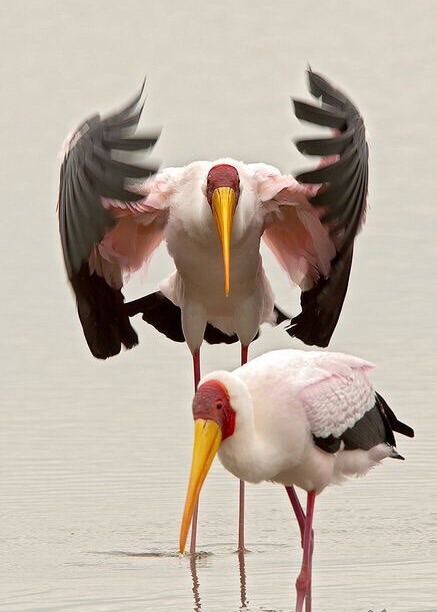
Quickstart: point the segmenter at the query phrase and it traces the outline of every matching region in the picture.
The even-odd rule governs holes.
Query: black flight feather
[[[412,428],[398,420],[389,406],[379,393],[375,393],[375,402],[372,408],[365,413],[354,425],[346,430],[339,436],[328,435],[327,437],[319,437],[313,436],[314,441],[317,446],[323,450],[330,453],[334,453],[339,450],[343,441],[344,450],[368,450],[384,442],[395,449],[396,443],[394,432],[402,434],[409,437],[414,437],[414,432]],[[398,453],[393,452],[393,458],[403,458]]]
[[[295,178],[304,183],[323,183],[321,187],[310,203],[322,211],[321,219],[333,239],[337,252],[332,262],[328,278],[321,277],[315,286],[301,294],[301,313],[292,319],[287,330],[290,335],[298,338],[308,345],[327,346],[336,327],[346,295],[352,263],[354,240],[365,216],[368,182],[368,148],[363,120],[357,108],[345,94],[334,87],[323,77],[309,69],[308,73],[309,89],[313,96],[321,99],[321,105],[317,106],[298,101],[294,102],[296,117],[317,125],[334,128],[338,132],[331,138],[304,139],[297,141],[296,146],[302,153],[323,157],[336,154],[340,158],[332,164],[301,173]]]
[[[137,201],[145,196],[131,189],[135,183],[154,174],[158,168],[154,166],[139,166],[113,158],[113,151],[148,151],[157,141],[157,135],[134,136],[141,114],[142,105],[138,106],[141,100],[145,83],[132,101],[118,112],[103,118],[98,113],[82,123],[71,139],[61,166],[58,204],[59,228],[63,253],[67,274],[75,293],[79,316],[89,348],[95,357],[104,359],[120,352],[122,345],[129,349],[137,344],[138,338],[130,323],[129,318],[124,308],[124,299],[121,290],[109,286],[104,279],[95,273],[91,274],[88,262],[93,250],[116,224],[116,220],[102,205],[102,196],[128,203]]]

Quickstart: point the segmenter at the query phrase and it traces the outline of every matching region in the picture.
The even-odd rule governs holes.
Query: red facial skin
[[[235,421],[236,415],[234,410],[232,409],[227,391],[223,385],[219,382],[214,380],[210,380],[199,386],[197,391],[193,400],[193,417],[195,420],[199,418],[216,422],[220,428],[222,433],[222,441],[233,434],[235,429]]]
[[[220,187],[231,187],[236,193],[237,203],[240,195],[240,184],[238,172],[232,165],[226,164],[219,164],[211,168],[208,174],[207,179],[206,195],[209,205],[212,206],[212,195],[214,190]]]

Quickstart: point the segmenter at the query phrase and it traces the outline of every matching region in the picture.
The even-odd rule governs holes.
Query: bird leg
[[[239,485],[239,512],[238,545],[238,553],[245,552],[244,524],[245,504],[245,485],[244,481],[240,480]],[[248,346],[241,345],[241,366],[248,362]]]
[[[296,581],[296,587],[297,595],[295,612],[302,612],[305,596],[307,599],[306,612],[311,612],[311,580],[312,558],[313,547],[312,544],[312,525],[314,512],[315,498],[315,491],[310,491],[307,495],[307,503],[304,533],[303,559],[300,573]]]
[[[306,518],[302,507],[295,489],[293,486],[287,486],[285,488],[293,508],[299,527],[301,535],[301,543],[302,549],[304,546],[304,538],[305,522]],[[305,598],[305,608],[306,612],[311,612],[311,578],[308,587]],[[314,533],[311,529],[311,555],[313,550],[314,544]]]
[[[240,480],[239,483],[239,516],[238,539],[238,547],[237,552],[241,553],[245,553],[244,534],[244,520],[245,496],[245,485],[244,481]]]
[[[299,526],[301,537],[301,545],[303,549],[304,542],[305,515],[297,494],[295,488],[292,486],[286,486],[285,488],[293,509],[297,521]]]
[[[295,488],[292,486],[286,486],[285,488],[290,501],[298,523],[300,531],[301,537],[301,545],[303,549],[304,543],[305,515],[297,494]],[[312,541],[314,538],[314,534],[312,530]]]
[[[249,346],[247,346],[241,345],[241,365],[243,365],[247,363],[248,359],[248,352]]]
[[[200,381],[200,349],[199,349],[193,353],[193,362],[194,382],[194,390],[197,391],[197,388]]]
[[[198,502],[197,502],[194,510],[191,527],[191,531],[190,554],[193,555],[196,553],[196,539],[197,529],[198,507]],[[196,392],[200,379],[200,349],[199,349],[193,353],[193,361],[194,383],[194,388]]]

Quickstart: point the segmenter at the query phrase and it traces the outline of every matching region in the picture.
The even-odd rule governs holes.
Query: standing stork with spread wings
[[[318,168],[293,177],[265,164],[248,164],[230,159],[194,162],[184,167],[162,169],[133,165],[113,155],[113,151],[144,151],[154,145],[157,137],[134,137],[141,113],[141,94],[122,111],[103,119],[97,115],[84,122],[67,143],[61,170],[58,208],[61,240],[68,277],[75,292],[79,316],[89,348],[95,357],[105,359],[137,344],[138,338],[129,318],[141,312],[143,319],[175,342],[186,341],[193,356],[195,387],[200,379],[200,349],[203,339],[210,343],[241,343],[242,364],[247,360],[248,346],[256,337],[263,322],[275,324],[288,319],[276,306],[259,250],[262,238],[294,283],[301,288],[301,313],[291,320],[286,332],[310,345],[327,346],[339,318],[348,285],[354,240],[364,218],[367,193],[368,152],[363,121],[355,105],[320,75],[308,71],[310,92],[322,101],[318,106],[295,101],[295,113],[300,120],[334,129],[333,137],[297,141],[299,151],[322,158]],[[161,284],[160,290],[125,305],[122,292],[124,275],[140,269],[163,239],[175,264],[175,272]],[[244,549],[244,484],[240,482],[239,549]],[[193,528],[191,549],[194,553],[196,532]]]

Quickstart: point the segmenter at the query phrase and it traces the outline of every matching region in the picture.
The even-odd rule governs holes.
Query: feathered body
[[[190,522],[203,484],[216,453],[226,469],[242,480],[250,482],[272,481],[285,486],[300,528],[303,551],[302,567],[296,582],[297,595],[295,611],[302,612],[305,599],[307,612],[311,612],[311,573],[314,542],[312,527],[316,495],[330,484],[340,482],[347,477],[362,475],[386,457],[402,459],[396,449],[394,431],[413,438],[413,429],[398,420],[383,398],[372,387],[367,375],[373,366],[362,359],[339,353],[281,350],[264,354],[232,372],[218,371],[210,373],[201,380],[194,397],[192,409],[195,427],[191,469],[180,533],[179,550],[184,551]],[[306,514],[302,509],[294,485],[307,491]]]
[[[393,428],[410,436],[411,430],[399,423],[381,397],[374,391],[367,374],[374,367],[370,363],[355,357],[339,353],[281,350],[267,353],[230,373],[222,371],[209,374],[200,381],[199,393],[203,384],[209,381],[219,381],[227,390],[230,404],[237,414],[234,433],[223,441],[219,450],[219,457],[225,468],[239,478],[254,483],[268,480],[287,485],[296,485],[304,490],[320,492],[329,484],[341,482],[344,478],[363,474],[387,457],[401,458],[394,446]]]
[[[229,158],[210,162],[195,162],[184,168],[174,170],[178,175],[178,187],[170,199],[170,210],[165,235],[168,251],[175,263],[176,272],[159,286],[162,293],[175,304],[181,308],[184,333],[189,346],[199,345],[203,337],[204,326],[208,322],[228,335],[236,334],[243,344],[248,345],[257,333],[260,325],[265,322],[274,323],[274,299],[270,284],[263,269],[260,251],[260,243],[266,222],[266,213],[259,198],[253,166]],[[241,191],[238,205],[235,213],[231,243],[231,263],[230,270],[232,290],[229,296],[224,296],[222,255],[214,219],[209,208],[205,203],[205,178],[211,168],[220,164],[229,164],[236,168],[239,174]],[[264,165],[264,170],[281,176],[278,170]]]
[[[300,141],[296,144],[302,152],[321,157],[318,169],[300,174],[297,179],[265,164],[247,164],[231,159],[195,162],[180,168],[169,168],[159,171],[155,166],[138,166],[119,158],[130,151],[143,151],[155,145],[156,137],[132,136],[141,115],[140,95],[124,109],[105,118],[96,115],[82,124],[66,144],[61,170],[58,206],[61,239],[67,272],[76,295],[79,315],[89,347],[95,357],[104,358],[117,354],[123,346],[130,349],[139,340],[128,318],[141,312],[145,320],[173,340],[186,341],[194,355],[204,339],[214,342],[240,342],[246,347],[255,338],[262,322],[276,323],[286,318],[275,309],[271,288],[263,268],[259,250],[261,238],[271,250],[291,281],[301,289],[301,313],[290,320],[289,333],[308,344],[327,345],[338,321],[348,284],[354,241],[364,219],[367,194],[367,146],[362,118],[350,100],[319,75],[309,72],[310,92],[324,103],[320,106],[295,101],[295,112],[299,119],[334,129],[333,137]],[[145,265],[163,239],[175,264],[175,273],[161,284],[161,291],[124,306],[123,279]]]

